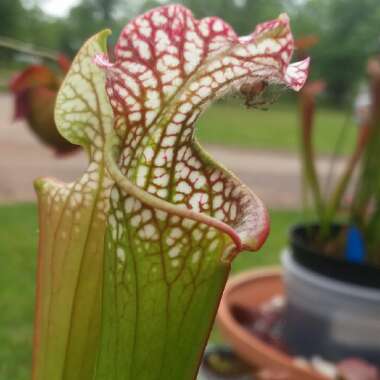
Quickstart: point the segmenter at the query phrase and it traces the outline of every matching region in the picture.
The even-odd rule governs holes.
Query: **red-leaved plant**
[[[70,62],[65,56],[59,55],[56,61],[58,67],[56,71],[45,65],[39,64],[31,65],[26,68],[15,76],[11,81],[9,87],[14,96],[15,111],[14,114],[15,119],[24,119],[37,137],[45,144],[53,148],[57,155],[69,153],[80,148],[76,145],[74,145],[61,136],[56,127],[54,120],[54,108],[56,96],[64,76],[70,68]]]
[[[88,153],[90,164],[82,177],[69,185],[52,179],[38,179],[36,185],[39,200],[40,234],[33,380],[73,380],[104,379],[111,380],[194,379],[199,363],[234,256],[242,250],[258,250],[268,235],[268,214],[262,202],[230,172],[205,153],[194,137],[194,123],[211,101],[231,90],[238,90],[243,84],[280,83],[299,91],[307,78],[308,60],[289,65],[293,49],[293,40],[286,15],[259,25],[251,35],[239,38],[228,24],[216,17],[196,20],[188,9],[176,4],[155,9],[131,21],[122,32],[115,49],[113,60],[108,59],[106,41],[110,31],[104,31],[91,38],[78,53],[58,93],[55,114],[57,126],[62,135],[72,143],[81,145]]]

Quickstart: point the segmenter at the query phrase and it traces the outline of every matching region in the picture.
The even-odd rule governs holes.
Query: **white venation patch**
[[[179,111],[184,114],[189,113],[187,112],[191,111],[192,107],[193,107],[191,103],[187,102],[183,104],[179,107]]]
[[[143,153],[143,157],[144,155],[146,162],[147,160],[147,164],[150,163],[154,156],[154,152],[153,148],[149,146],[150,147],[145,148],[144,152]]]
[[[133,227],[137,227],[141,222],[141,215],[138,214],[132,217],[130,222]]]
[[[213,23],[212,27],[215,32],[219,32],[223,31],[223,25],[221,21],[219,20],[217,20]]]
[[[181,237],[183,235],[183,231],[180,228],[176,227],[171,230],[170,235],[173,239],[177,239]]]
[[[121,262],[124,262],[125,260],[125,253],[124,248],[123,248],[119,246],[116,251],[117,257]]]
[[[146,124],[149,126],[152,123],[156,116],[158,112],[157,110],[150,110],[152,111],[148,111],[145,116],[146,120]]]
[[[143,227],[142,231],[144,232],[145,236],[146,239],[150,239],[154,237],[155,237],[156,233],[156,229],[153,224],[147,224]]]
[[[180,247],[176,245],[177,246],[172,247],[168,252],[169,257],[174,258],[178,256],[180,252]]]
[[[159,53],[167,50],[168,48],[171,44],[170,40],[167,34],[163,30],[159,30],[156,32],[155,39],[155,43],[156,51]]]
[[[146,166],[140,165],[137,171],[137,175],[136,184],[141,187],[145,186],[146,181],[148,173],[148,167]]]
[[[214,251],[218,246],[219,243],[217,239],[215,239],[215,241],[214,239],[210,245],[209,244],[209,249],[210,251]]]
[[[139,30],[142,35],[149,38],[150,37],[152,32],[152,28],[148,26],[144,26],[146,27],[141,27]]]
[[[158,11],[154,12],[153,11],[152,19],[151,17],[153,23],[157,26],[159,26],[163,25],[168,21],[166,17]]]
[[[185,181],[181,181],[180,183],[179,181],[177,188],[178,192],[186,194],[190,194],[192,190],[191,186]]]
[[[131,122],[136,121],[140,121],[142,116],[141,117],[141,112],[134,112],[130,114],[129,115],[128,117]]]
[[[151,58],[151,53],[149,45],[144,41],[142,40],[135,40],[134,38],[133,43],[134,47],[137,49],[141,58],[148,60]]]
[[[201,87],[197,92],[200,97],[204,98],[208,97],[211,93],[211,89],[208,87]]]

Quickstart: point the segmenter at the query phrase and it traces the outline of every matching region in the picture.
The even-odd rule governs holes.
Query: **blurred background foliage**
[[[380,0],[208,0],[176,0],[192,9],[197,18],[216,14],[229,22],[239,34],[249,34],[256,23],[276,17],[280,12],[287,12],[292,20],[292,25],[296,38],[311,34],[319,35],[320,43],[311,49],[310,54],[313,58],[312,77],[326,79],[328,89],[326,101],[341,106],[350,102],[365,72],[364,68],[368,57],[380,51]],[[0,0],[0,36],[13,38],[30,43],[37,47],[51,49],[73,56],[85,39],[105,27],[112,28],[113,35],[112,43],[128,20],[137,14],[149,8],[166,3],[162,0],[80,0],[65,14],[59,17],[46,14],[42,10],[47,0]],[[0,49],[0,67],[6,69],[13,60],[9,59],[13,53],[4,49]]]

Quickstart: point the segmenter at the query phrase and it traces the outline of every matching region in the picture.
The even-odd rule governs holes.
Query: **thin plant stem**
[[[333,181],[333,177],[335,170],[337,160],[342,149],[343,144],[347,137],[347,133],[349,124],[350,116],[350,110],[347,110],[344,120],[340,129],[340,133],[335,143],[332,156],[331,156],[329,172],[325,181],[324,191],[324,197],[326,197],[330,194],[332,186]]]
[[[19,52],[46,59],[57,61],[59,57],[59,52],[50,51],[46,49],[36,49],[33,45],[19,41],[18,40],[2,36],[0,36],[0,47],[10,49]]]

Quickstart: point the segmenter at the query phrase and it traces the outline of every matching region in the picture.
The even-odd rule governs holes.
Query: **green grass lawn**
[[[29,379],[32,336],[32,327],[34,303],[34,284],[36,253],[37,233],[36,206],[28,204],[26,205],[0,206],[0,380],[24,380]]]
[[[36,205],[30,204],[17,204],[19,205],[0,206],[0,380],[24,380],[29,379],[31,356],[33,315],[34,303],[34,284],[36,256],[38,234]],[[299,213],[291,211],[272,211],[272,232],[264,248],[258,253],[243,253],[235,260],[233,268],[234,273],[257,266],[278,264],[279,252],[286,243],[286,236],[289,226],[299,219]],[[217,334],[213,334],[213,339],[217,338]]]
[[[201,117],[197,125],[197,134],[202,143],[212,143],[240,147],[298,152],[299,138],[298,105],[289,103],[280,103],[269,106],[269,110],[249,109],[230,101],[215,104]],[[346,129],[341,153],[351,152],[356,139],[356,128],[353,120],[341,111],[325,108],[321,108],[317,114],[314,135],[315,148],[317,153],[326,154],[334,152],[335,142],[340,139],[340,131],[348,119],[348,124]]]

